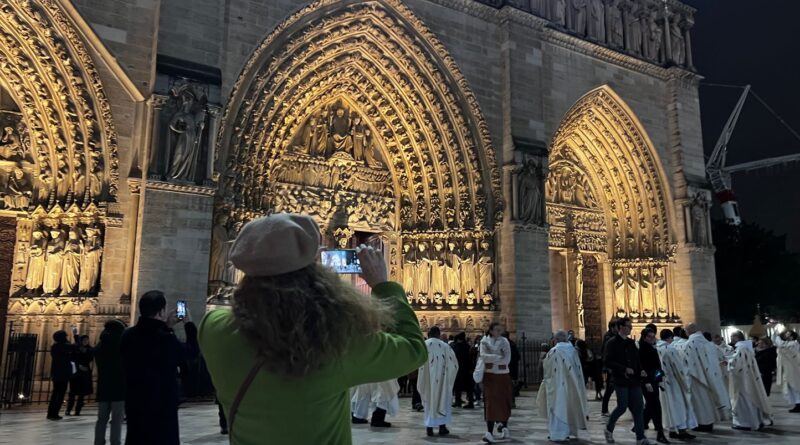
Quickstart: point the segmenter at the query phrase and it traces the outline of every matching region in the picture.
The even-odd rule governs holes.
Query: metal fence
[[[9,338],[0,387],[0,402],[4,408],[8,408],[18,405],[36,404],[49,402],[52,384],[50,378],[50,351],[47,346],[39,347],[37,334],[24,334],[14,333]],[[92,400],[92,396],[88,396],[87,401]]]
[[[518,380],[525,389],[532,385],[539,385],[543,379],[543,371],[542,362],[544,357],[550,348],[548,340],[539,340],[527,338],[524,331],[517,341],[517,345],[520,355],[520,359],[518,365]]]

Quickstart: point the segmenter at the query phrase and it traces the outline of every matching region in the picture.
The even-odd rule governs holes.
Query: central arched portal
[[[546,183],[547,218],[550,229],[551,298],[554,327],[572,329],[595,345],[601,340],[607,321],[614,316],[630,316],[636,324],[673,322],[679,320],[671,284],[674,245],[671,226],[669,189],[655,149],[633,113],[609,87],[603,86],[585,94],[567,113],[554,137],[549,158],[549,171]]]
[[[237,281],[225,264],[228,245],[240,224],[265,213],[286,211],[313,215],[324,230],[329,246],[348,247],[367,241],[382,242],[394,279],[404,283],[409,301],[419,310],[422,328],[436,324],[448,330],[478,331],[491,321],[497,307],[495,279],[495,231],[502,209],[499,175],[487,129],[475,99],[461,73],[443,47],[410,11],[398,0],[316,2],[287,19],[258,47],[235,85],[220,134],[220,164],[224,165],[213,245],[210,279],[212,288]]]

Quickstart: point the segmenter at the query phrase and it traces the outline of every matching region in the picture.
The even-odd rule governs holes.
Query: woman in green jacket
[[[254,220],[244,226],[231,249],[230,260],[245,275],[232,297],[232,310],[214,310],[206,315],[200,327],[200,345],[222,405],[231,423],[231,444],[243,445],[291,443],[296,444],[351,444],[349,388],[364,383],[383,381],[403,375],[420,366],[428,357],[416,316],[406,301],[402,287],[387,280],[387,270],[382,254],[370,248],[362,248],[358,255],[363,271],[362,276],[373,291],[373,299],[364,296],[330,270],[316,263],[320,239],[319,228],[309,216],[278,214]]]

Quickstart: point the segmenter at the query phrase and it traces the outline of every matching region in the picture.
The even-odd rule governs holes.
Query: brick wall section
[[[189,3],[185,0],[161,0],[161,10],[158,34],[158,53],[214,67],[219,67],[224,33],[224,2],[219,0],[193,0]]]

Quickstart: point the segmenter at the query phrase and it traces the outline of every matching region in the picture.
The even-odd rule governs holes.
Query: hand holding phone
[[[176,307],[176,315],[178,320],[181,321],[185,319],[187,314],[186,300],[177,300]]]

